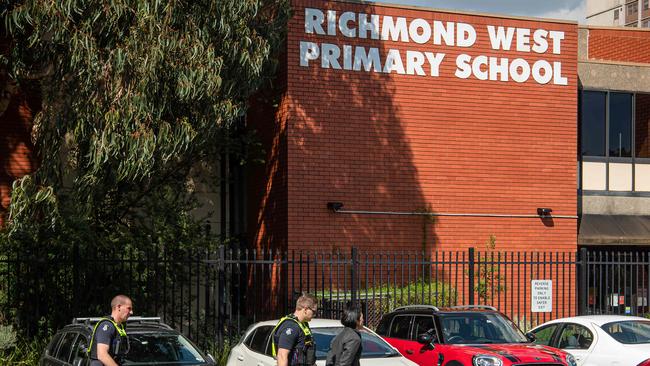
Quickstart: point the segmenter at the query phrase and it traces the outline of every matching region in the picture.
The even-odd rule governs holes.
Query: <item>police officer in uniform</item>
[[[111,302],[111,316],[103,319],[96,323],[94,327],[88,352],[90,356],[90,366],[119,366],[128,351],[128,341],[125,329],[125,324],[128,318],[133,314],[132,307],[132,302],[130,298],[124,295],[116,295]]]
[[[273,337],[272,352],[274,357],[277,357],[277,366],[311,366],[315,365],[316,359],[315,353],[316,349],[313,336],[309,327],[308,322],[312,320],[317,310],[317,300],[313,295],[304,293],[297,300],[294,313],[288,315],[280,320],[273,331]]]

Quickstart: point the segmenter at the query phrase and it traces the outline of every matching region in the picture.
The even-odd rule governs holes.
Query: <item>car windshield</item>
[[[400,355],[388,344],[382,339],[373,333],[365,330],[361,331],[362,343],[362,351],[361,358],[375,358],[396,357]],[[339,327],[319,328],[312,328],[312,331],[316,345],[316,357],[320,360],[324,360],[330,348],[331,340],[343,330],[343,326]]]
[[[444,343],[451,344],[464,344],[517,343],[529,343],[529,341],[517,326],[508,319],[502,315],[497,313],[469,312],[440,314],[443,331]]]
[[[186,338],[181,335],[170,333],[147,333],[145,334],[128,334],[129,339],[130,349],[125,360],[125,365],[198,365],[205,364],[206,361],[199,352]]]
[[[636,320],[627,320],[625,321],[620,321],[604,324],[601,328],[607,333],[620,343],[629,344],[643,344],[650,343],[650,321]]]

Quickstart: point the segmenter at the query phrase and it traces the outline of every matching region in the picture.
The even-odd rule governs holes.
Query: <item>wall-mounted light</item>
[[[328,202],[327,204],[327,208],[333,212],[338,212],[344,206],[342,202]]]
[[[538,216],[543,217],[550,216],[552,211],[552,209],[550,208],[537,208],[537,212]]]

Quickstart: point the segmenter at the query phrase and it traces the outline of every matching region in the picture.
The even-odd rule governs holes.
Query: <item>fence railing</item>
[[[7,319],[16,319],[18,326],[28,334],[44,333],[46,327],[57,328],[69,322],[72,317],[108,314],[110,298],[121,292],[133,297],[135,312],[140,315],[158,316],[203,346],[223,343],[227,338],[236,337],[252,322],[276,318],[291,311],[296,298],[303,291],[312,293],[319,298],[318,317],[338,318],[344,307],[353,302],[362,305],[368,326],[375,327],[384,314],[401,305],[426,304],[441,306],[484,304],[495,306],[525,329],[555,318],[591,313],[615,313],[640,315],[648,313],[648,284],[650,280],[650,265],[647,253],[555,252],[440,251],[434,252],[363,252],[353,248],[345,252],[297,251],[284,252],[226,249],[217,250],[127,251],[117,256],[73,252],[46,260],[39,258],[7,258],[0,260],[0,315]],[[533,281],[544,281],[551,286],[542,290],[532,287]],[[533,295],[542,296],[546,303],[541,312],[533,311],[540,305]]]

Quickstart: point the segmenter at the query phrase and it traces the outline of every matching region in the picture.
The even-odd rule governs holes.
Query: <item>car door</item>
[[[429,333],[435,336],[435,343],[438,343],[437,338],[437,334],[433,316],[429,315],[415,315],[412,322],[411,339],[415,342],[411,342],[407,347],[406,354],[410,355],[409,359],[415,362],[419,365],[433,365],[437,363],[439,356],[439,348],[436,348],[435,345],[425,345],[418,342],[417,341],[419,334]]]
[[[57,349],[63,335],[63,333],[57,333],[52,339],[48,345],[43,355],[40,360],[39,365],[42,366],[54,366],[59,364],[55,357]]]
[[[235,355],[237,365],[246,366],[274,366],[276,362],[270,353],[269,341],[273,326],[258,326],[244,341],[244,347],[241,347],[239,354]]]
[[[72,366],[85,366],[89,364],[89,361],[87,355],[87,349],[88,341],[87,337],[83,334],[79,334],[73,345],[70,360]]]
[[[407,358],[415,362],[416,350],[419,350],[421,345],[412,339],[411,327],[413,320],[413,315],[395,315],[393,318],[387,330],[386,335],[384,338],[403,355]]]
[[[63,334],[62,339],[56,353],[57,365],[66,366],[71,365],[72,352],[74,344],[78,334],[74,332],[68,332]]]
[[[561,349],[573,355],[577,362],[578,366],[585,364],[586,360],[593,349],[594,341],[594,333],[586,327],[582,325],[574,323],[565,323],[560,331],[560,333],[556,340],[557,344],[556,347]]]

